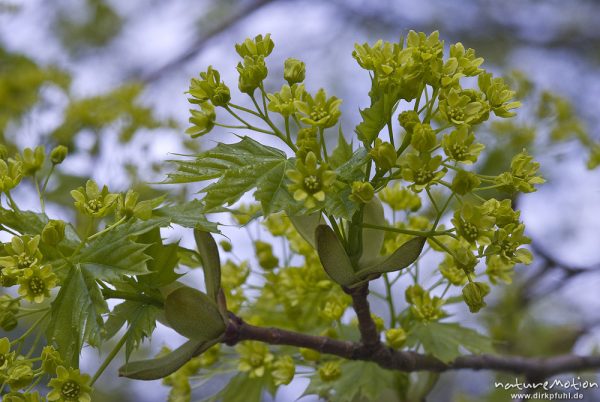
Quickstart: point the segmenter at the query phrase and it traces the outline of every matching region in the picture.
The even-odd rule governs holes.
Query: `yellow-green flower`
[[[107,186],[103,186],[102,190],[100,191],[96,182],[92,180],[87,180],[85,188],[80,187],[76,190],[72,190],[71,195],[75,201],[74,206],[81,212],[89,216],[96,218],[100,218],[109,214],[115,206],[118,198],[117,194],[109,193]]]
[[[294,377],[295,373],[295,365],[292,358],[289,356],[282,356],[275,360],[273,365],[272,376],[274,380],[276,386],[285,385],[290,383]]]
[[[373,186],[368,182],[361,182],[357,181],[353,182],[351,195],[349,197],[353,202],[358,203],[363,203],[365,204],[371,201],[375,194]]]
[[[25,387],[29,385],[33,379],[33,375],[32,362],[28,360],[23,360],[22,356],[14,359],[7,368],[5,374],[6,382],[11,388],[11,390],[15,391]]]
[[[259,87],[268,74],[268,70],[263,56],[247,56],[243,58],[243,62],[238,63],[237,68],[239,75],[238,87],[241,92],[246,94],[253,95],[254,91]]]
[[[230,90],[220,78],[220,75],[218,71],[209,66],[206,72],[200,72],[200,79],[192,78],[189,91],[188,93],[194,98],[188,100],[192,103],[196,103],[201,104],[209,100],[214,106],[226,106],[231,99]]]
[[[383,142],[381,139],[377,138],[373,147],[369,152],[369,154],[375,163],[377,169],[385,172],[387,171],[396,165],[397,157],[396,151],[394,147],[391,143],[387,142]]]
[[[403,179],[413,183],[409,187],[418,192],[440,180],[445,175],[446,171],[445,169],[438,170],[442,162],[442,158],[439,154],[433,157],[427,153],[419,155],[412,153],[406,155],[403,159],[401,175]]]
[[[159,206],[165,198],[163,197],[158,197],[150,200],[146,200],[138,202],[139,194],[129,189],[125,195],[119,194],[117,202],[116,215],[119,219],[123,217],[129,218],[134,217],[143,220],[151,219],[152,214],[152,210]]]
[[[467,164],[471,164],[476,162],[479,155],[485,147],[483,144],[478,143],[474,143],[475,137],[472,131],[471,132],[467,126],[463,126],[444,136],[442,140],[442,146],[446,155],[453,160]]]
[[[496,255],[495,256],[491,256],[487,263],[486,273],[490,281],[494,285],[501,281],[508,284],[512,283],[512,276],[514,272],[514,263],[507,263],[500,257]]]
[[[400,183],[396,182],[393,186],[388,186],[379,192],[379,196],[383,202],[387,204],[395,211],[405,210],[416,211],[421,207],[421,201],[420,197],[409,190],[402,187]]]
[[[266,270],[271,270],[279,265],[279,261],[277,257],[273,254],[272,245],[269,243],[261,241],[256,241],[255,246],[256,256],[260,266]]]
[[[317,158],[313,152],[309,152],[306,157],[305,161],[298,159],[296,163],[296,170],[287,170],[286,175],[293,181],[288,187],[293,194],[294,200],[304,202],[304,206],[308,209],[314,208],[325,200],[326,193],[335,181],[336,176],[335,172],[328,170],[326,164],[322,164],[317,167]]]
[[[320,366],[318,371],[320,377],[323,382],[331,382],[336,380],[340,378],[342,374],[341,365],[340,361],[330,361],[325,363]]]
[[[238,365],[238,370],[249,373],[250,378],[259,378],[263,376],[268,368],[270,367],[274,357],[267,346],[261,342],[253,341],[242,342],[236,349],[240,355],[240,361]]]
[[[42,168],[45,158],[45,150],[43,146],[39,146],[34,149],[29,148],[25,148],[22,154],[16,154],[16,159],[22,162],[23,170],[23,174],[26,176],[33,176],[36,172]]]
[[[24,174],[23,169],[23,163],[9,158],[8,162],[0,158],[0,192],[7,192],[11,190],[19,184]]]
[[[393,328],[386,331],[385,334],[386,344],[395,349],[401,348],[404,344],[407,338],[406,332],[401,328]]]
[[[35,265],[24,269],[23,273],[18,280],[20,286],[18,291],[19,295],[24,297],[28,301],[36,303],[41,303],[45,298],[50,297],[50,290],[57,286],[57,278],[50,265],[45,265],[41,268]]]
[[[43,257],[38,248],[40,240],[39,234],[33,237],[26,235],[22,236],[14,236],[11,240],[11,242],[4,245],[5,250],[8,255],[0,258],[0,265],[2,272],[8,279],[12,278],[14,279],[19,277],[25,268],[31,267],[39,263]]]
[[[464,285],[467,281],[467,276],[465,270],[457,266],[455,259],[450,255],[446,254],[445,258],[439,266],[439,270],[443,277],[447,279],[450,283],[456,286]]]
[[[334,96],[328,98],[324,89],[320,89],[314,97],[307,93],[305,97],[304,101],[294,101],[297,110],[305,115],[300,119],[304,123],[322,128],[326,128],[334,126],[337,122],[341,114],[339,108],[342,100]]]
[[[270,34],[263,35],[260,34],[254,37],[254,39],[246,38],[243,43],[235,45],[236,52],[243,58],[246,57],[253,57],[258,56],[265,57],[269,56],[274,48],[274,43],[270,37]]]
[[[533,259],[531,252],[524,248],[518,248],[524,244],[529,244],[532,240],[523,235],[525,227],[523,224],[510,224],[500,228],[495,232],[490,245],[486,248],[485,253],[486,255],[491,256],[495,254],[500,256],[503,262],[508,263],[517,263],[530,264]],[[486,260],[489,261],[490,257]]]
[[[459,126],[466,124],[475,124],[480,122],[482,117],[482,111],[487,110],[483,103],[480,101],[473,101],[469,93],[464,93],[464,91],[458,91],[454,89],[450,89],[446,96],[440,100],[439,105],[441,115],[450,123]]]
[[[428,291],[425,290],[417,284],[408,287],[405,292],[406,301],[411,304],[410,309],[411,314],[419,321],[435,321],[446,316],[445,312],[441,308],[445,301],[437,296],[431,297]]]
[[[483,207],[474,205],[469,203],[465,203],[460,210],[456,211],[452,220],[452,222],[456,228],[457,234],[472,244],[478,243],[480,245],[490,245],[492,234],[491,230],[494,225],[495,220],[494,217],[489,215]]]
[[[57,367],[62,365],[63,361],[58,351],[54,347],[50,346],[45,346],[42,350],[41,356],[42,362],[42,368],[45,373],[53,375],[56,371]]]
[[[61,220],[50,220],[45,226],[42,232],[41,238],[44,243],[50,245],[55,246],[61,242],[65,238],[65,233],[66,223]]]
[[[215,109],[212,103],[206,101],[200,103],[200,110],[190,109],[191,116],[188,121],[193,125],[184,132],[194,138],[207,134],[212,130],[215,124],[216,116]]]
[[[490,287],[486,283],[480,282],[470,282],[464,287],[462,291],[463,297],[465,301],[468,306],[471,313],[476,313],[482,308],[486,306],[484,298],[490,291]]]
[[[0,370],[4,370],[9,366],[12,361],[15,353],[10,351],[10,340],[6,337],[3,338],[0,338]]]
[[[304,100],[306,92],[303,84],[295,84],[291,86],[284,84],[279,92],[267,95],[268,99],[269,99],[268,110],[280,114],[285,117],[287,117],[296,113],[296,109],[295,102]]]
[[[48,401],[71,402],[90,402],[91,400],[90,393],[92,388],[88,385],[90,381],[90,376],[86,374],[80,374],[79,369],[68,369],[62,366],[58,366],[56,370],[57,378],[50,379],[49,386],[54,389],[47,396]]]

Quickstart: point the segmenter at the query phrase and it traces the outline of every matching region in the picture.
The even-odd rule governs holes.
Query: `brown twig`
[[[286,345],[313,349],[322,353],[334,355],[347,359],[373,362],[386,369],[408,372],[422,371],[443,372],[453,370],[493,370],[525,375],[528,378],[547,378],[560,373],[600,369],[600,356],[588,356],[564,355],[547,358],[534,358],[514,356],[479,355],[468,355],[459,357],[448,363],[443,362],[435,357],[410,351],[399,351],[386,347],[381,343],[375,348],[362,342],[354,342],[334,339],[322,336],[316,336],[275,328],[260,327],[248,324],[238,317],[232,315],[227,330],[224,342],[229,345],[234,345],[240,341],[249,340],[259,341],[274,345]]]

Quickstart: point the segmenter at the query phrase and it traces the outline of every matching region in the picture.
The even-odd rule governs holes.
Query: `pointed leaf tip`
[[[221,287],[221,267],[219,253],[217,245],[212,235],[208,232],[198,229],[194,229],[194,235],[198,251],[202,260],[205,282],[207,293],[210,299],[217,303],[217,296]]]
[[[315,231],[315,239],[319,258],[327,274],[337,283],[343,286],[349,286],[357,280],[350,260],[345,251],[343,246],[333,230],[327,225],[318,225]]]

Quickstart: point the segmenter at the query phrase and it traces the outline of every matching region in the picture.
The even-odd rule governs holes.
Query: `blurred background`
[[[322,87],[343,100],[343,126],[348,136],[359,121],[358,108],[368,106],[369,77],[351,58],[354,43],[373,42],[379,39],[396,41],[411,29],[427,33],[438,29],[447,45],[459,41],[485,58],[484,67],[511,79],[525,103],[514,123],[492,125],[487,129],[496,139],[488,154],[487,166],[504,163],[502,157],[527,148],[541,164],[547,183],[537,192],[517,200],[537,258],[532,267],[518,267],[514,284],[497,290],[489,307],[476,318],[464,317],[467,323],[495,335],[505,353],[545,355],[571,352],[589,354],[596,350],[600,335],[600,174],[588,168],[600,162],[600,39],[600,2],[593,0],[470,0],[362,0],[258,0],[254,1],[216,0],[78,0],[0,0],[0,135],[2,142],[20,148],[58,142],[70,145],[71,155],[49,193],[48,214],[59,218],[69,214],[61,206],[71,202],[67,192],[92,177],[116,191],[134,187],[145,197],[175,189],[146,183],[161,181],[170,168],[163,163],[177,154],[189,154],[213,145],[215,137],[225,141],[234,137],[225,131],[203,142],[185,136],[189,106],[185,95],[190,79],[211,65],[218,69],[235,94],[237,81],[235,44],[261,33],[271,33],[276,46],[268,61],[271,77],[282,77],[284,59],[292,56],[307,63],[307,88],[313,92]],[[142,383],[116,379],[117,362],[113,363],[98,383],[96,400],[164,401],[169,390],[158,382]],[[430,400],[493,400],[489,373],[456,373],[442,375]],[[155,354],[164,344],[175,345],[181,341],[173,332],[159,328],[148,347]],[[281,390],[276,401],[296,400],[308,383],[299,380]],[[93,372],[102,358],[96,350],[85,351],[84,371]],[[36,201],[25,189],[15,197],[34,208]],[[192,185],[172,195],[189,199],[197,189]],[[191,245],[186,233],[173,232],[169,235]],[[230,229],[229,237],[244,239]],[[86,112],[93,103],[96,113]]]

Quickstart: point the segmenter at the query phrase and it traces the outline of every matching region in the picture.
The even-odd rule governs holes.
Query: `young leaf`
[[[71,367],[78,367],[78,359],[83,343],[87,341],[90,345],[95,346],[99,345],[103,326],[102,314],[108,311],[106,303],[94,277],[89,273],[77,266],[70,267],[70,269],[56,298],[51,304],[51,319],[46,331],[46,336],[49,341],[56,344],[61,355]]]
[[[166,377],[179,369],[192,358],[201,354],[215,344],[219,342],[219,339],[208,341],[191,340],[185,343],[167,355],[155,359],[151,359],[127,363],[119,369],[119,376],[141,380],[154,380]]]
[[[84,247],[76,257],[76,262],[80,264],[97,279],[117,279],[123,275],[136,275],[148,273],[146,262],[150,259],[144,252],[149,245],[134,242],[131,238],[145,233],[153,229],[163,226],[168,225],[169,221],[165,218],[153,219],[123,224],[94,239]]]
[[[332,229],[327,225],[319,225],[316,229],[315,234],[318,256],[327,274],[337,283],[343,286],[348,286],[352,284],[356,281],[355,273],[350,260],[340,241]]]
[[[173,243],[164,245],[161,237],[159,228],[156,228],[138,237],[138,241],[145,244],[149,244],[144,253],[151,258],[147,262],[147,269],[151,273],[137,277],[138,282],[148,288],[154,289],[164,286],[173,282],[180,278],[183,274],[177,274],[175,271],[179,261],[179,243]]]
[[[491,340],[472,329],[463,327],[455,323],[445,323],[433,322],[425,323],[417,322],[409,331],[407,341],[407,346],[414,346],[420,342],[423,346],[426,352],[445,362],[449,362],[461,355],[460,346],[474,353],[489,353],[493,352]]]
[[[301,235],[303,239],[307,241],[312,247],[316,249],[315,231],[318,225],[323,224],[323,221],[321,212],[305,215],[289,216],[289,218],[297,232]]]
[[[381,251],[384,240],[385,233],[383,230],[363,228],[362,231],[362,254],[359,262],[359,266],[369,266],[374,264]],[[374,197],[370,202],[364,205],[363,210],[363,223],[381,226],[387,225],[384,215],[383,206],[377,197]]]
[[[172,224],[176,224],[188,228],[197,228],[208,232],[219,233],[217,226],[219,224],[208,221],[203,211],[204,206],[200,200],[193,200],[182,204],[164,206],[153,211],[154,216],[169,218]]]
[[[165,315],[168,322],[173,329],[182,335],[190,339],[206,341],[218,338],[225,330],[225,325],[222,317],[215,303],[204,294],[198,290],[188,287],[182,287],[168,294],[165,301]]]
[[[420,255],[426,241],[426,237],[415,237],[402,245],[393,253],[383,261],[361,269],[357,273],[357,277],[364,278],[370,275],[379,274],[390,272],[398,271],[411,265]]]
[[[127,362],[132,351],[138,348],[138,347],[144,339],[150,337],[156,326],[156,317],[161,310],[155,306],[135,301],[126,301],[114,307],[106,322],[104,339],[111,339],[127,321],[129,325],[127,331],[124,336],[126,337],[125,350],[125,356]]]
[[[214,239],[210,233],[198,229],[194,229],[194,235],[198,251],[202,259],[205,283],[208,296],[216,303],[217,301],[217,296],[221,287],[221,266],[218,248]]]
[[[290,167],[290,162],[283,151],[272,147],[265,146],[248,137],[244,137],[240,142],[233,144],[226,144],[220,143],[214,148],[198,155],[194,161],[174,161],[178,166],[178,171],[168,175],[170,183],[184,183],[219,179],[216,183],[211,184],[201,191],[207,194],[203,200],[205,206],[205,211],[209,212],[234,203],[250,190],[257,189],[255,196],[261,203],[266,211],[275,212],[284,208],[291,199],[283,182],[285,175],[285,170]]]

